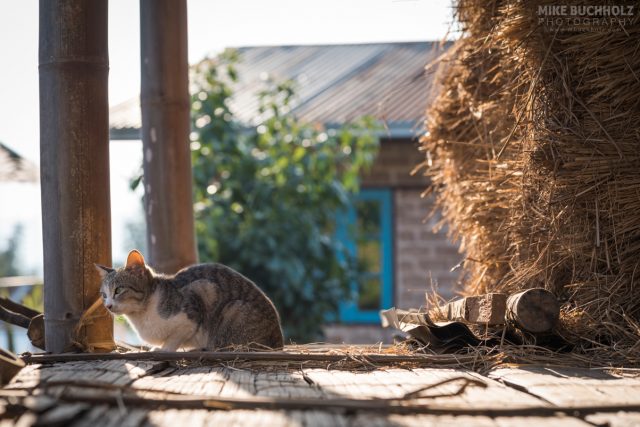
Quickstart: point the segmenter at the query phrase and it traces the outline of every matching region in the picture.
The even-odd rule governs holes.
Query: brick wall
[[[433,234],[432,229],[439,218],[431,218],[425,222],[426,217],[433,207],[431,198],[426,199],[420,198],[421,190],[417,189],[394,189],[395,225],[395,305],[400,308],[417,308],[425,303],[425,292],[430,290],[433,285],[443,297],[451,298],[454,294],[458,272],[450,270],[461,261],[462,255],[458,253],[458,249],[448,241],[444,230]]]
[[[382,141],[379,155],[372,168],[363,178],[363,187],[391,188],[393,194],[394,212],[394,305],[399,308],[418,308],[425,304],[425,293],[435,286],[440,294],[448,298],[454,295],[458,272],[449,270],[461,261],[462,255],[458,253],[457,247],[447,241],[445,230],[433,234],[432,228],[439,219],[437,215],[426,220],[433,207],[433,198],[420,198],[421,194],[428,185],[428,180],[421,176],[410,176],[411,170],[422,161],[422,154],[418,151],[415,143],[408,140]],[[377,325],[330,325],[325,328],[326,342],[347,343],[361,343],[390,342],[395,331],[385,330]]]
[[[419,164],[423,161],[423,156],[418,150],[418,146],[416,142],[409,140],[392,140],[382,139],[380,146],[380,150],[375,162],[370,171],[364,174],[362,181],[362,187],[411,187],[425,190],[429,180],[420,174],[411,175],[411,171]]]

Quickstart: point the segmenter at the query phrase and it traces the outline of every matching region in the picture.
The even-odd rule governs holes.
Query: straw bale
[[[614,348],[628,359],[638,361],[640,352],[640,92],[640,2],[634,2],[633,23],[604,31],[586,27],[582,31],[552,28],[539,22],[538,6],[557,3],[538,0],[459,0],[456,4],[457,17],[462,27],[461,37],[450,50],[438,75],[441,92],[427,113],[426,132],[421,141],[426,160],[423,169],[433,182],[428,192],[434,192],[453,239],[459,241],[465,256],[463,277],[464,293],[511,292],[541,286],[555,293],[563,303],[561,327],[569,336],[580,341],[582,350]],[[566,5],[589,5],[590,1],[568,1]],[[606,1],[599,3],[617,5],[622,3]]]

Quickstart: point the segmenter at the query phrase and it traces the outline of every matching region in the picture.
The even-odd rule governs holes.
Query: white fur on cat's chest
[[[162,346],[169,340],[177,336],[181,336],[183,342],[189,339],[197,331],[197,326],[193,321],[189,320],[185,313],[181,312],[168,318],[164,318],[160,316],[158,311],[159,301],[159,296],[155,293],[151,298],[148,308],[145,313],[126,316],[129,322],[133,327],[141,339],[150,344],[156,346]]]

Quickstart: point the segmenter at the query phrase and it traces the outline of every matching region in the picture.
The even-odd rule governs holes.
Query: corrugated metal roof
[[[297,102],[292,110],[301,120],[333,126],[339,125],[365,115],[370,115],[382,121],[394,136],[413,136],[419,132],[427,105],[433,97],[432,75],[425,72],[425,66],[443,52],[439,42],[411,42],[348,45],[249,47],[239,48],[240,62],[237,66],[240,80],[234,89],[234,94],[230,107],[238,119],[244,123],[256,125],[258,104],[257,94],[266,88],[265,74],[275,81],[294,79],[297,83]],[[110,111],[111,134],[113,139],[138,138],[140,125],[140,110],[138,98],[113,106]]]

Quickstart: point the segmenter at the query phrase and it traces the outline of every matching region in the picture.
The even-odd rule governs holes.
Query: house
[[[109,217],[107,73],[107,2],[65,1],[40,2],[41,162],[45,274],[45,310],[42,316],[20,316],[35,326],[44,324],[46,352],[16,356],[0,349],[0,382],[2,386],[3,424],[30,425],[205,425],[436,425],[636,425],[640,415],[637,394],[637,352],[593,341],[568,353],[529,345],[480,345],[450,354],[434,354],[399,346],[288,345],[276,351],[228,351],[140,352],[126,345],[114,350],[112,317],[98,313],[97,273],[89,274],[94,260],[109,262]],[[150,0],[141,2],[143,88],[160,76],[174,75],[155,87],[155,98],[144,104],[143,141],[152,154],[145,161],[145,179],[160,180],[148,163],[167,169],[157,153],[177,164],[180,154],[189,153],[186,141],[189,128],[186,77],[186,0]],[[363,197],[362,201],[383,200],[355,210],[350,216],[363,214],[367,232],[364,241],[383,242],[378,236],[390,233],[399,237],[399,215],[385,216],[384,203],[402,209],[401,186],[386,182],[389,197]],[[168,216],[165,229],[191,233],[193,224],[183,224],[185,217]],[[146,143],[155,132],[173,131],[180,126],[173,118],[182,118],[184,127],[153,147]],[[164,200],[153,213],[184,209],[191,220],[191,205]],[[169,178],[182,182],[184,193],[190,193],[190,175],[172,173]],[[164,95],[181,85],[182,98]],[[472,11],[468,16],[483,24],[488,21]],[[486,31],[477,31],[478,41],[487,41]],[[393,148],[393,139],[387,135],[382,144]],[[164,73],[177,63],[182,72]],[[174,169],[189,170],[187,160]],[[378,166],[388,167],[383,152]],[[491,7],[491,20],[502,24]],[[375,172],[366,178],[368,192]],[[635,327],[631,314],[623,320]],[[391,259],[384,252],[380,266]],[[392,295],[402,295],[397,285]],[[513,18],[522,23],[522,12]],[[532,70],[539,76],[540,66]],[[520,32],[527,37],[535,32]]]
[[[17,153],[5,145],[0,142],[0,182],[37,182],[39,178],[38,167],[34,164]]]
[[[434,42],[414,42],[349,45],[248,47],[239,48],[240,60],[237,68],[240,80],[235,88],[231,109],[242,122],[253,125],[257,114],[256,95],[264,87],[267,76],[276,81],[294,79],[298,84],[298,102],[291,111],[305,121],[321,124],[328,128],[336,127],[365,115],[375,116],[385,127],[380,134],[380,153],[370,172],[362,177],[362,190],[354,204],[354,211],[343,214],[345,221],[358,227],[356,241],[350,241],[345,233],[341,233],[347,245],[373,266],[364,283],[354,285],[357,301],[342,303],[339,322],[326,328],[327,340],[331,342],[371,343],[390,338],[389,333],[379,327],[378,310],[394,306],[406,308],[424,306],[426,292],[436,283],[441,294],[451,297],[458,274],[450,270],[462,260],[456,246],[448,242],[444,232],[434,234],[431,229],[437,219],[425,220],[433,208],[431,200],[420,197],[428,184],[427,179],[419,175],[411,176],[410,172],[425,157],[417,149],[417,137],[421,132],[424,113],[431,98],[431,75],[425,71],[425,65],[437,58],[449,46]],[[110,138],[140,140],[140,104],[137,98],[110,108]]]

